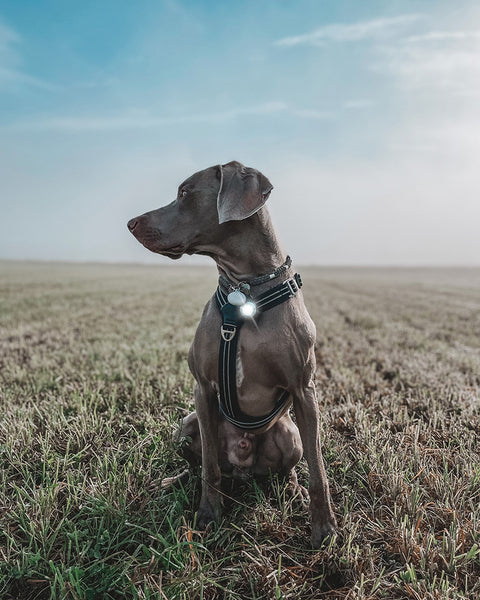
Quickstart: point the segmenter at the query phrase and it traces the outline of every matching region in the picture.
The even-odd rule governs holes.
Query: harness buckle
[[[222,325],[221,328],[221,334],[222,338],[225,342],[229,342],[232,341],[236,334],[237,328],[236,326],[230,325]],[[227,329],[227,327],[231,327],[231,329]]]
[[[289,279],[285,282],[290,292],[290,296],[288,297],[293,297],[297,293],[299,288],[298,287],[296,281],[293,279]]]

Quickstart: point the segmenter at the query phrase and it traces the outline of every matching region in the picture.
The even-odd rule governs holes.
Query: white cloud
[[[0,89],[5,89],[9,90],[27,86],[47,91],[56,91],[62,88],[58,85],[30,75],[21,68],[22,59],[20,54],[22,38],[17,32],[10,27],[6,25],[0,19]]]
[[[448,92],[469,94],[472,90],[478,90],[480,78],[480,31],[476,30],[454,31],[438,31],[432,30],[419,35],[410,36],[397,43],[377,48],[380,69],[389,73],[395,77],[399,86],[405,89],[427,90],[433,92]]]
[[[291,107],[283,101],[273,101],[256,105],[241,107],[235,107],[228,110],[209,113],[160,116],[153,115],[140,110],[136,110],[114,116],[110,115],[98,116],[63,116],[43,118],[15,123],[5,128],[17,131],[56,131],[70,133],[78,133],[96,131],[118,131],[132,129],[147,129],[158,128],[170,125],[189,123],[215,123],[232,120],[248,116],[274,116],[280,114],[288,114],[294,117],[317,120],[330,119],[334,117],[333,113],[314,109]]]
[[[329,120],[335,117],[334,113],[330,111],[322,111],[314,109],[308,109],[294,108],[289,111],[293,116],[306,119],[321,120]]]
[[[462,165],[468,167],[467,178],[474,189],[479,190],[480,181],[473,178],[478,169],[475,163],[480,152],[480,104],[477,99],[480,94],[480,37],[459,35],[447,36],[444,31],[440,37],[437,32],[427,32],[422,39],[384,49],[382,68],[391,78],[397,94],[397,101],[403,109],[403,114],[399,113],[398,126],[391,129],[388,144],[395,152],[414,153],[418,156],[419,162],[428,166],[441,163],[438,169],[439,177],[443,176],[443,170],[458,170]]]
[[[349,110],[364,109],[372,107],[375,103],[373,101],[368,99],[359,98],[357,99],[351,99],[344,102],[343,108]]]
[[[19,70],[11,69],[0,67],[0,87],[24,85],[48,91],[57,91],[61,89],[61,86],[56,85],[35,77],[33,77]]]
[[[426,33],[418,35],[410,36],[405,39],[405,42],[410,43],[422,42],[453,41],[475,39],[480,39],[480,31],[431,31]]]
[[[17,55],[16,46],[20,40],[20,36],[11,28],[6,25],[0,20],[0,67],[8,68],[19,61]]]
[[[395,73],[404,88],[445,89],[457,92],[467,91],[477,87],[480,76],[480,54],[477,49],[421,48],[407,47],[403,49],[394,51],[391,55],[388,64],[389,69]]]
[[[37,131],[61,131],[70,133],[96,131],[109,131],[133,129],[150,129],[168,125],[195,122],[213,122],[226,121],[248,115],[270,115],[285,111],[288,107],[282,102],[270,102],[255,106],[237,107],[224,111],[200,114],[190,114],[163,116],[152,115],[140,110],[134,110],[115,116],[108,115],[100,116],[70,116],[45,118],[13,124],[9,129]]]
[[[393,34],[398,30],[405,26],[415,22],[424,16],[420,14],[407,14],[389,18],[388,17],[347,24],[343,23],[337,23],[326,25],[311,32],[296,36],[287,37],[277,40],[274,45],[290,47],[300,45],[323,45],[329,42],[353,42],[368,39],[375,39],[384,38]]]

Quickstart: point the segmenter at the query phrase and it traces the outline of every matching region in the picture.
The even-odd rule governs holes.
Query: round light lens
[[[255,315],[256,311],[256,307],[254,303],[250,301],[248,301],[240,307],[240,311],[244,317],[252,317]]]

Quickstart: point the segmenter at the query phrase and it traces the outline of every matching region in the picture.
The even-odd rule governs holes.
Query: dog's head
[[[227,236],[236,232],[238,222],[248,219],[263,207],[273,187],[267,178],[257,170],[247,167],[236,161],[222,165],[217,165],[198,172],[189,177],[179,186],[176,199],[168,205],[133,218],[128,223],[129,230],[147,249],[174,259],[180,258],[184,253],[208,254]]]

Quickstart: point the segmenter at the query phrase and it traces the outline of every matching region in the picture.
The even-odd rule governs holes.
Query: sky
[[[282,246],[298,264],[345,265],[480,265],[480,5],[477,1],[391,0],[238,0],[234,2],[198,0],[81,0],[0,0],[0,259],[22,259],[167,263],[169,259],[147,252],[126,229],[127,219],[173,201],[178,184],[193,172],[235,159],[264,173],[275,186],[268,203]],[[201,265],[205,257],[184,257],[183,261]]]

